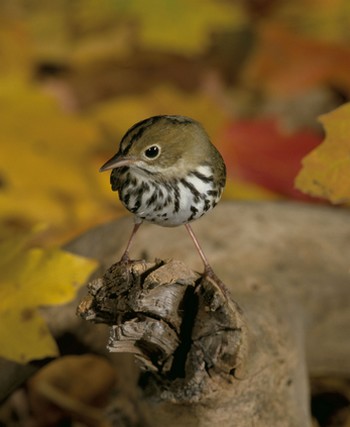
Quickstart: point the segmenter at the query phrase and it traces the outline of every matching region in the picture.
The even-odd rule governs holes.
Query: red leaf
[[[228,176],[233,179],[237,177],[264,187],[278,194],[300,200],[313,200],[294,188],[294,179],[301,167],[301,159],[319,144],[323,138],[308,129],[294,133],[283,131],[276,121],[271,119],[263,120],[243,120],[232,123],[223,132],[220,148],[227,164]]]

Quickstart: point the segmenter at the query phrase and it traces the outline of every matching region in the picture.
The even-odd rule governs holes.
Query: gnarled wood
[[[78,312],[81,317],[96,322],[105,322],[111,326],[108,348],[111,352],[126,352],[134,354],[143,370],[147,372],[147,388],[152,387],[152,393],[167,400],[186,403],[206,399],[213,388],[213,383],[223,381],[228,384],[233,378],[241,373],[247,347],[247,331],[242,313],[238,306],[222,294],[214,279],[206,276],[202,277],[192,271],[182,262],[174,260],[162,261],[158,260],[151,264],[141,261],[119,262],[110,267],[102,277],[91,282],[88,287],[89,295],[83,299],[78,308]]]

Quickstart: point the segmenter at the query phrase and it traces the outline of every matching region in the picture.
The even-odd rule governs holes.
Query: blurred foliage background
[[[186,114],[202,122],[226,161],[229,179],[224,197],[228,199],[263,200],[287,199],[307,202],[349,204],[350,198],[350,6],[349,0],[147,0],[0,0],[0,251],[2,304],[0,339],[6,352],[1,356],[22,362],[58,353],[52,338],[42,339],[44,325],[36,307],[68,301],[95,267],[95,263],[73,258],[62,268],[66,255],[50,247],[60,245],[93,226],[127,213],[110,189],[109,174],[99,174],[98,169],[116,150],[122,136],[135,122],[156,114]],[[318,412],[319,426],[348,424],[326,424],[332,416],[331,399],[317,401],[313,399],[313,413]],[[15,341],[19,329],[26,337],[26,350]],[[29,248],[35,244],[51,248],[43,251]],[[313,382],[314,394],[324,385]]]
[[[100,165],[115,152],[121,137],[132,124],[148,116],[158,114],[181,114],[193,117],[202,122],[225,158],[229,176],[225,197],[239,199],[268,199],[289,198],[307,201],[313,200],[294,187],[294,180],[300,169],[302,158],[321,143],[325,132],[316,118],[348,101],[350,90],[350,3],[346,0],[151,0],[57,0],[50,2],[39,0],[0,0],[0,236],[17,231],[25,231],[39,224],[47,225],[41,243],[62,243],[90,227],[126,213],[109,187],[109,175],[97,173]]]

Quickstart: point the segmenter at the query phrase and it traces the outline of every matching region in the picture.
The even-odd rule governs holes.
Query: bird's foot
[[[218,287],[221,291],[225,298],[228,299],[229,295],[229,292],[227,287],[226,286],[220,279],[216,274],[210,265],[206,265],[204,271],[203,275],[204,279],[206,277],[212,280]]]
[[[120,261],[118,262],[128,264],[130,261],[130,259],[128,251],[125,251],[120,259]]]

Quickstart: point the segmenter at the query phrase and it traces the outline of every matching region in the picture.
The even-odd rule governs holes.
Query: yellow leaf
[[[17,223],[28,225],[45,222],[59,230],[70,229],[76,233],[89,225],[117,213],[117,203],[110,203],[115,196],[109,191],[109,200],[101,195],[98,185],[98,169],[104,160],[96,157],[100,144],[98,130],[87,118],[77,114],[68,114],[62,111],[53,99],[46,95],[35,86],[24,81],[17,77],[9,77],[0,79],[0,122],[1,134],[0,157],[0,223]]]
[[[14,238],[0,242],[0,269],[1,273],[0,284],[0,340],[2,344],[0,348],[0,356],[23,363],[36,359],[57,355],[57,346],[46,325],[40,316],[38,308],[45,305],[54,305],[66,303],[73,299],[78,289],[97,266],[97,262],[57,249],[44,250],[37,248],[25,249],[31,235],[27,235],[20,238]]]
[[[47,357],[54,357],[58,355],[58,349],[55,341],[51,335],[45,322],[38,314],[36,308],[15,308],[7,310],[0,310],[0,336],[2,344],[0,354],[3,357],[23,364],[32,360],[41,359]]]
[[[247,19],[240,5],[228,2],[220,2],[213,0],[166,0],[148,0],[146,4],[143,0],[131,0],[124,3],[121,9],[126,14],[137,17],[139,21],[141,41],[144,45],[154,48],[170,50],[189,53],[196,53],[202,51],[207,48],[210,35],[216,30],[231,30],[242,26],[246,23]]]
[[[350,102],[327,114],[322,115],[320,119],[324,126],[326,134],[326,137],[322,144],[315,149],[303,159],[302,164],[303,166],[296,179],[296,184],[297,188],[306,193],[319,197],[328,199],[333,203],[350,203]]]

